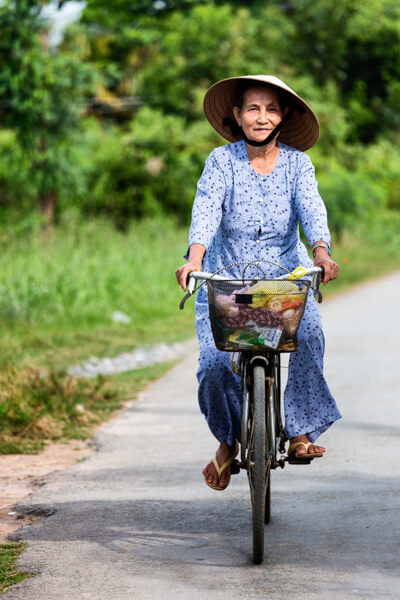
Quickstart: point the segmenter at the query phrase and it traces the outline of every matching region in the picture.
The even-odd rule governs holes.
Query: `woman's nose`
[[[264,123],[268,121],[268,113],[265,109],[261,109],[258,114],[258,121],[262,123]]]

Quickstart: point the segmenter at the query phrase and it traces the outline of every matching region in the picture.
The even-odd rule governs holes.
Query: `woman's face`
[[[237,122],[242,128],[246,136],[250,139],[256,141],[263,141],[279,123],[283,117],[283,112],[278,100],[278,95],[274,90],[267,88],[251,88],[245,92],[243,105],[242,108],[237,107],[233,107],[233,112]]]

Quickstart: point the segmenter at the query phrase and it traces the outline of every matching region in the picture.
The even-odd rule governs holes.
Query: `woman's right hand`
[[[185,292],[187,287],[187,282],[189,274],[194,271],[202,271],[202,266],[201,262],[189,260],[185,265],[183,265],[176,270],[176,278],[178,283]]]

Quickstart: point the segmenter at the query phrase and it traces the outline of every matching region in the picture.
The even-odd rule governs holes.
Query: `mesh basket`
[[[227,351],[248,350],[273,350],[281,352],[297,350],[297,331],[303,315],[310,285],[310,281],[306,280],[289,281],[285,280],[212,280],[207,280],[210,318],[215,344],[218,349]]]

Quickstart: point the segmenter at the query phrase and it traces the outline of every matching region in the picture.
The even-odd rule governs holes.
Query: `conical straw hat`
[[[266,75],[257,75],[253,76],[243,76],[224,79],[212,85],[207,92],[204,99],[204,109],[206,117],[218,133],[231,142],[235,142],[242,139],[240,134],[234,136],[226,120],[235,121],[232,109],[235,104],[239,87],[243,80],[252,80],[272,86],[284,91],[291,99],[295,110],[282,128],[279,134],[279,140],[283,143],[303,151],[313,146],[319,137],[319,124],[317,118],[305,101],[280,79],[274,76]]]

